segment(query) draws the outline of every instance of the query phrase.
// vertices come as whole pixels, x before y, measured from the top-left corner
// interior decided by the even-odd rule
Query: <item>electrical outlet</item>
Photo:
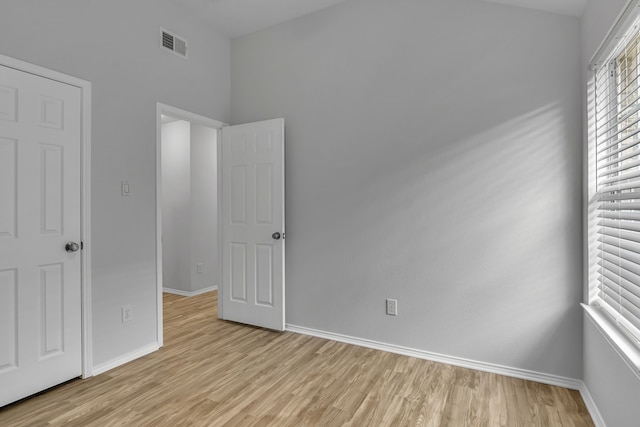
[[[126,305],[121,308],[122,319],[122,323],[126,323],[131,321],[132,319],[132,309],[130,305]]]
[[[196,265],[197,269],[197,273],[200,274],[202,274],[203,270],[203,264],[201,263],[197,263]]]
[[[386,299],[386,314],[388,315],[397,316],[397,300],[395,299]]]

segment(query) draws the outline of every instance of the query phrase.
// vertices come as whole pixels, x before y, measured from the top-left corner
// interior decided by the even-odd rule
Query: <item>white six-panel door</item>
[[[224,127],[222,131],[222,236],[223,256],[222,315],[224,319],[283,331],[285,325],[284,274],[284,119],[275,119],[260,122]]]
[[[81,265],[80,252],[66,252],[65,245],[69,242],[80,242],[81,89],[0,65],[0,406],[81,375]]]

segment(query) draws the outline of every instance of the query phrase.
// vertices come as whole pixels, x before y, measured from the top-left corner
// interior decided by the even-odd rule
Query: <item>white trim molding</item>
[[[599,62],[604,60],[606,55],[610,53],[615,47],[619,40],[619,36],[627,31],[635,22],[634,15],[640,5],[640,0],[627,0],[627,3],[620,13],[607,33],[605,37],[589,62],[589,68],[593,71],[599,66]]]
[[[93,374],[98,375],[120,366],[142,357],[159,350],[159,347],[155,343],[146,346],[105,363],[104,363],[93,368]]]
[[[376,341],[323,331],[287,324],[286,331],[307,335],[364,347],[441,363],[522,379],[576,390],[580,390],[584,386],[581,380],[543,373],[510,367],[451,356]]]
[[[81,253],[82,271],[81,275],[82,335],[82,377],[87,378],[93,375],[92,370],[92,321],[91,288],[91,239],[90,234],[91,224],[91,161],[92,89],[91,82],[72,76],[0,54],[0,65],[42,77],[79,88],[81,92],[81,197],[81,239],[83,246]]]
[[[615,326],[610,318],[597,308],[586,304],[581,304],[589,319],[606,340],[614,351],[615,351],[630,369],[636,377],[640,380],[640,350],[619,328]]]
[[[186,291],[182,290],[163,287],[163,292],[177,295],[181,296],[190,297],[199,295],[210,292],[217,291],[219,286],[215,285],[210,287],[205,288],[195,291]]]
[[[579,390],[579,391],[587,409],[596,427],[606,427],[606,424],[603,418],[596,405],[595,401],[591,395],[585,383],[583,381]]]

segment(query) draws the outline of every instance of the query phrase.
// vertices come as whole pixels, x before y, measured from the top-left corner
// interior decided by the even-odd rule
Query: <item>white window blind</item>
[[[612,54],[596,69],[595,88],[595,149],[596,197],[597,201],[598,265],[597,296],[595,302],[606,310],[626,334],[639,343],[640,337],[640,66],[640,35],[637,27],[633,27],[620,42]]]

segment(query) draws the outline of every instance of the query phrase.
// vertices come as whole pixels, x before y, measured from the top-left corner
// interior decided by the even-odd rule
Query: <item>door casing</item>
[[[81,139],[80,143],[81,155],[81,174],[80,178],[81,198],[80,214],[81,218],[81,240],[84,245],[80,255],[81,259],[81,279],[82,345],[82,378],[87,378],[93,376],[92,337],[91,275],[91,215],[90,211],[91,201],[91,96],[92,86],[90,82],[33,64],[0,54],[0,65],[79,88],[81,92]]]
[[[218,178],[217,205],[219,210],[222,202],[221,193],[221,182],[220,178],[221,170],[221,128],[228,125],[220,121],[165,104],[157,102],[156,107],[156,255],[157,307],[157,339],[158,347],[163,347],[163,283],[162,260],[162,179],[161,136],[162,114],[187,121],[191,123],[211,128],[217,129],[217,172]],[[222,242],[218,237],[218,266],[222,266]],[[216,275],[216,283],[222,283],[222,275],[220,267]],[[221,299],[218,298],[218,312],[220,317],[222,312]],[[221,229],[221,216],[218,214],[218,236]]]

